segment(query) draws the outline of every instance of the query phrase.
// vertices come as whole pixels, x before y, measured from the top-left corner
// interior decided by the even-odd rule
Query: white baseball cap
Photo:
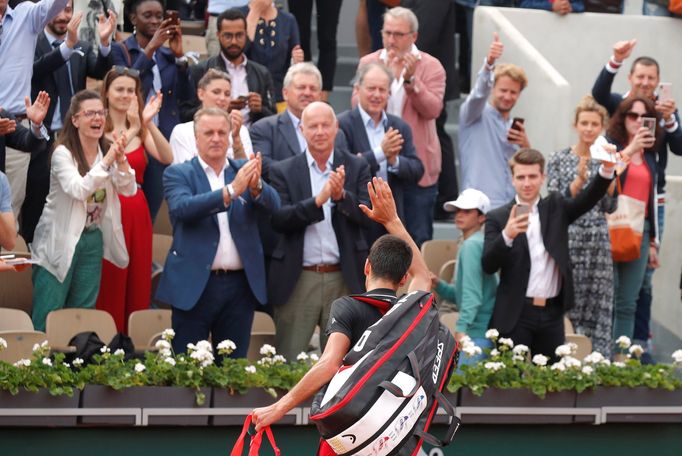
[[[443,207],[445,211],[454,212],[458,209],[478,209],[481,213],[486,214],[490,208],[490,200],[484,193],[476,189],[468,188],[461,192],[456,200],[444,203]]]

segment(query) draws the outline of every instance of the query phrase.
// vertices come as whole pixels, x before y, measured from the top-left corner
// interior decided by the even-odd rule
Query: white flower
[[[614,362],[611,364],[616,367],[623,368],[626,366],[624,362],[618,361]]]
[[[31,360],[27,359],[21,359],[13,364],[16,367],[29,367],[31,364]]]
[[[579,360],[570,356],[566,356],[560,361],[568,368],[580,368],[581,364]]]
[[[100,348],[100,352],[103,354],[110,353],[110,348],[107,346],[105,345]]]
[[[516,355],[524,355],[529,352],[529,347],[525,345],[521,344],[519,344],[514,347],[512,351]]]
[[[616,344],[622,349],[628,349],[631,345],[631,339],[626,336],[622,335],[616,340]]]
[[[561,357],[566,356],[570,356],[573,352],[572,347],[568,344],[562,344],[564,345],[559,345],[555,350],[555,354]]]
[[[269,357],[264,357],[259,360],[256,362],[260,365],[269,365],[274,363],[273,358]]]
[[[276,350],[273,346],[268,344],[264,344],[260,349],[260,354],[264,356],[273,356],[276,354]]]
[[[164,362],[172,366],[175,366],[176,364],[176,362],[174,358],[170,357],[166,357],[164,360]]]
[[[674,361],[674,364],[678,365],[682,364],[682,349],[678,349],[672,353],[672,357]]]
[[[484,365],[485,368],[494,372],[504,368],[505,364],[501,362],[486,362]]]
[[[471,357],[476,356],[482,354],[482,352],[481,348],[473,344],[467,344],[462,347],[461,351],[466,355],[464,356]]]
[[[594,370],[591,366],[584,366],[581,371],[582,373],[586,375],[590,375],[593,374]]]
[[[539,366],[546,366],[549,358],[541,354],[537,354],[533,356],[532,361],[535,364]]]
[[[140,363],[137,363],[134,367],[135,372],[140,373],[144,372],[146,368],[144,364]]]
[[[495,340],[499,337],[499,332],[495,329],[490,329],[486,331],[485,336],[486,339]]]
[[[119,348],[120,349],[115,350],[114,355],[117,356],[123,356],[125,355],[125,351],[124,350]]]
[[[459,341],[461,345],[464,345],[468,343],[473,343],[473,342],[470,337],[466,334],[464,334],[460,339],[460,341]]]
[[[7,348],[8,345],[7,344],[6,340],[0,337],[0,351]]]
[[[40,345],[37,343],[35,343],[32,348],[32,352],[36,352],[37,351],[40,349]]]
[[[500,351],[496,349],[492,349],[490,353],[490,356],[494,358],[494,357],[498,357],[500,355]]]
[[[65,362],[61,363],[67,368],[69,368],[72,367],[68,364],[70,363]]]
[[[162,332],[161,338],[166,341],[168,341],[172,340],[175,336],[175,331],[169,327]]]
[[[585,357],[583,361],[587,364],[597,364],[602,363],[605,359],[601,353],[594,351]]]
[[[245,371],[250,374],[255,374],[256,372],[256,367],[252,365],[250,365],[245,367]]]
[[[81,367],[84,362],[84,360],[80,358],[76,357],[72,362],[73,366],[76,367]]]
[[[190,353],[190,358],[194,359],[194,360],[198,361],[201,367],[206,367],[212,364],[214,360],[214,357],[211,351],[205,350],[201,350],[197,349]]]
[[[636,345],[631,345],[629,348],[629,354],[637,358],[639,358],[644,352],[644,348],[640,345],[634,344]]]
[[[43,358],[42,360],[42,364],[47,366],[52,367],[52,363],[51,359],[47,358]]]
[[[286,358],[281,355],[275,355],[273,358],[273,362],[278,363],[286,363]]]
[[[512,356],[512,359],[513,361],[522,362],[525,360],[525,356],[521,355],[516,355],[516,354]]]
[[[196,347],[197,350],[202,350],[212,352],[213,348],[210,342],[206,340],[201,340],[197,342]]]
[[[313,353],[313,354],[310,355],[310,358],[313,363],[315,363],[319,360],[319,356],[318,355]]]
[[[508,338],[500,338],[498,342],[502,345],[508,346],[509,348],[513,348],[514,346],[512,339]]]
[[[562,371],[562,372],[566,370],[566,366],[561,362],[557,362],[553,364],[552,365],[550,368],[551,370],[555,370]]]
[[[296,359],[298,360],[296,361],[305,361],[309,359],[309,357],[307,353],[306,352],[302,352],[298,354]]]
[[[157,341],[156,340],[155,347],[158,351],[159,350],[171,349],[171,343],[164,339],[161,339]]]
[[[218,353],[222,355],[228,355],[232,353],[236,348],[236,344],[232,341],[228,339],[221,341],[217,346]]]

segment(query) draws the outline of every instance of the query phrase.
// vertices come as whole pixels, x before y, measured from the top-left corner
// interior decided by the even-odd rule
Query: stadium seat
[[[438,275],[442,266],[447,262],[456,258],[458,247],[457,241],[451,240],[430,240],[423,243],[421,247],[421,252],[428,269],[434,274]]]
[[[103,342],[108,344],[117,332],[113,317],[107,312],[102,310],[81,308],[58,309],[49,313],[46,322],[46,331],[49,342],[53,349],[61,351],[68,350],[69,342],[73,336],[79,333],[87,331],[94,331]]]
[[[574,343],[578,346],[574,357],[581,360],[592,352],[592,343],[590,338],[584,335],[578,334],[566,334],[566,343]]]
[[[170,220],[167,203],[164,199],[160,207],[155,220],[153,227],[153,233],[163,234],[167,235],[172,236],[172,226]]]
[[[262,357],[259,352],[262,345],[267,344],[274,345],[276,331],[274,322],[271,316],[264,312],[256,311],[254,314],[254,319],[252,325],[251,336],[249,344],[249,349],[247,355],[247,359],[255,362]]]
[[[32,267],[28,266],[16,272],[7,272],[0,274],[0,307],[9,308],[20,309],[30,315],[32,310],[32,293],[33,289],[32,278]],[[27,252],[11,252],[17,256],[30,256]],[[3,254],[11,254],[8,251]]]
[[[446,313],[441,313],[439,317],[442,324],[446,326],[454,337],[455,331],[455,326],[459,317],[459,312],[448,312]]]
[[[0,331],[33,331],[34,327],[30,316],[25,312],[23,310],[10,308],[0,308]]]
[[[153,348],[149,343],[155,335],[160,333],[164,330],[172,327],[171,318],[171,310],[163,309],[145,309],[131,313],[128,320],[128,334],[132,340],[137,351],[149,350]]]
[[[162,267],[165,265],[166,258],[171,247],[173,238],[169,235],[165,234],[155,233],[153,235],[152,253],[152,257],[153,261]]]
[[[27,330],[29,331],[0,331],[0,338],[4,339],[7,344],[7,348],[0,351],[0,360],[12,364],[21,359],[30,359],[33,351],[33,346],[47,340],[46,334],[39,331]]]

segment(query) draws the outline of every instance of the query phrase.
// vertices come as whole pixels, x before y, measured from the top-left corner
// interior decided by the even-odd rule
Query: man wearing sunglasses
[[[617,41],[613,46],[613,54],[598,76],[592,89],[592,94],[596,101],[606,107],[611,116],[623,99],[631,95],[650,99],[654,101],[659,120],[657,128],[663,128],[665,132],[656,152],[657,239],[662,239],[665,219],[665,189],[666,181],[665,174],[668,158],[668,149],[675,155],[682,155],[682,128],[680,128],[680,119],[675,101],[670,94],[658,93],[660,80],[660,67],[656,60],[647,56],[640,56],[634,60],[627,77],[630,88],[625,94],[611,92],[613,82],[618,71],[635,47],[638,40]],[[638,301],[634,337],[638,343],[646,347],[650,332],[649,326],[652,298],[652,282],[653,269],[648,268],[644,278]],[[645,362],[651,359],[646,352],[642,358]]]
[[[51,137],[49,148],[62,127],[62,122],[68,109],[73,94],[86,88],[87,78],[102,79],[112,65],[111,52],[111,39],[116,27],[116,14],[111,12],[106,20],[102,15],[97,26],[101,45],[96,53],[91,44],[78,38],[78,28],[84,17],[84,12],[73,13],[73,1],[69,0],[65,8],[49,22],[37,38],[31,83],[31,94],[34,99],[41,90],[46,91],[52,100],[44,122]],[[32,242],[34,230],[42,212],[49,189],[50,169],[48,154],[33,154],[28,168],[26,197],[21,207],[20,224],[20,232],[28,244]]]

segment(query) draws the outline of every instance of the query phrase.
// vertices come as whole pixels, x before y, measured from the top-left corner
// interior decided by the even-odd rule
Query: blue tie
[[[64,65],[60,66],[55,72],[55,79],[59,99],[60,111],[62,122],[65,118],[66,113],[69,107],[71,98],[73,94],[72,85],[70,75],[70,62],[67,60]],[[58,48],[63,42],[63,40],[55,40],[52,44],[53,48]]]

